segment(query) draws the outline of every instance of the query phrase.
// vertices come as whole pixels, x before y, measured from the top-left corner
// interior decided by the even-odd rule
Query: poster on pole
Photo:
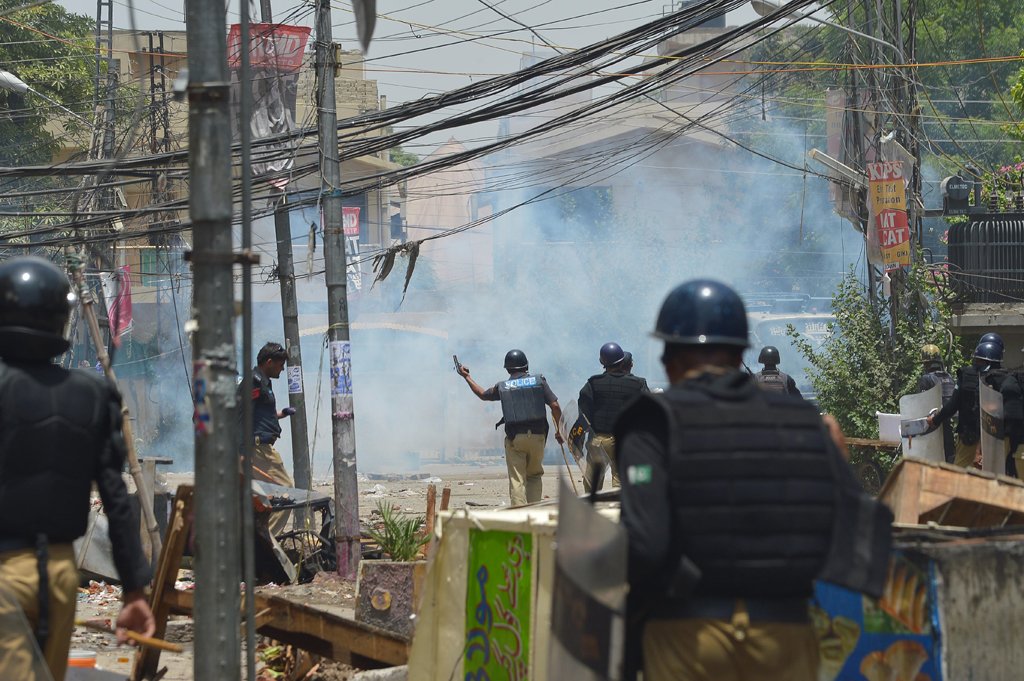
[[[874,227],[882,257],[883,268],[886,272],[910,266],[910,232],[907,213],[906,186],[903,163],[898,161],[866,163],[869,185],[869,202],[871,223]]]
[[[1005,474],[1006,444],[1004,437],[1003,418],[1004,414],[1002,394],[992,388],[982,380],[980,384],[980,439],[982,451],[982,470],[1001,475]]]
[[[331,381],[331,397],[352,396],[351,361],[351,343],[347,341],[331,341],[329,345]]]

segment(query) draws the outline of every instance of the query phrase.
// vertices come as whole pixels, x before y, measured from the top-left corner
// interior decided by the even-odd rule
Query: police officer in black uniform
[[[627,355],[618,343],[607,342],[599,350],[599,360],[605,372],[590,377],[580,391],[578,401],[581,424],[590,433],[587,445],[587,462],[584,486],[587,492],[591,491],[592,481],[597,475],[597,491],[604,487],[600,471],[607,465],[611,465],[613,487],[621,486],[615,459],[615,439],[613,433],[615,420],[626,404],[639,394],[650,391],[645,379],[631,374],[631,363],[627,365]]]
[[[66,370],[51,361],[69,348],[66,333],[73,295],[66,275],[49,261],[35,257],[19,257],[0,263],[0,426],[0,592],[0,621],[9,622],[16,614],[9,609],[21,608],[36,636],[3,627],[0,633],[0,679],[36,679],[31,667],[33,645],[38,642],[53,679],[64,679],[74,621],[78,579],[72,542],[86,532],[92,484],[96,483],[109,525],[114,562],[122,582],[124,604],[117,621],[118,638],[124,641],[126,628],[151,636],[156,626],[143,591],[151,576],[142,554],[138,528],[121,475],[126,457],[119,392],[106,378],[91,371]]]
[[[975,466],[979,452],[978,447],[980,439],[980,382],[985,375],[1001,366],[1003,351],[1002,347],[994,341],[986,341],[976,346],[971,365],[960,368],[957,373],[957,387],[938,413],[927,418],[930,425],[943,424],[955,414],[958,414],[954,461],[955,465],[966,468]]]
[[[763,389],[797,396],[801,396],[793,378],[789,375],[779,370],[778,366],[781,360],[779,350],[773,346],[766,346],[761,349],[757,361],[765,367],[754,375],[755,380]]]
[[[496,427],[504,424],[506,435],[504,442],[508,473],[511,505],[518,506],[542,500],[542,484],[544,447],[548,431],[548,424],[545,404],[550,408],[553,421],[556,425],[561,417],[560,405],[543,375],[530,375],[527,356],[522,350],[514,349],[505,354],[504,367],[510,378],[484,390],[471,377],[467,365],[459,365],[458,372],[482,401],[501,401],[503,417]],[[556,427],[555,438],[560,444],[564,441]]]
[[[943,404],[949,401],[955,389],[956,385],[952,376],[945,371],[939,347],[933,344],[927,344],[921,347],[921,357],[923,368],[923,372],[918,381],[917,388],[918,392],[923,392],[937,385],[941,386],[941,399]],[[943,431],[944,456],[948,464],[955,461],[955,445],[953,431],[950,421],[946,420],[942,423]]]
[[[654,335],[666,342],[662,360],[671,385],[664,393],[639,396],[621,415],[616,426],[622,492],[621,521],[629,535],[630,631],[642,629],[644,681],[737,679],[817,681],[818,643],[808,618],[808,600],[817,577],[877,595],[882,592],[891,544],[891,512],[862,492],[814,405],[791,395],[763,390],[740,368],[748,334],[746,313],[740,297],[727,286],[709,279],[685,282],[670,293],[660,310]],[[854,537],[873,539],[853,548]]]

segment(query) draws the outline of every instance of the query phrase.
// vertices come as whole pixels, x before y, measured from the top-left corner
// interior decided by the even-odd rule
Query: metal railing
[[[949,272],[957,299],[962,303],[985,303],[1024,302],[1024,213],[1002,213],[998,214],[971,216],[968,222],[951,226],[948,232],[948,252]]]

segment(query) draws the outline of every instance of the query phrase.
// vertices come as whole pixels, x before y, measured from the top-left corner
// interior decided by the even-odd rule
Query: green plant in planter
[[[376,508],[381,517],[383,526],[380,530],[373,526],[367,531],[370,536],[392,560],[403,562],[417,560],[420,549],[430,538],[421,534],[423,519],[405,516],[399,512],[397,507],[392,503],[378,501]]]

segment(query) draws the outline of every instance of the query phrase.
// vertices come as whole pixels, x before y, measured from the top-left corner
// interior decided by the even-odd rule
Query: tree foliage
[[[876,438],[878,424],[875,412],[898,413],[900,396],[916,392],[916,382],[921,373],[920,350],[923,344],[934,344],[944,349],[947,368],[962,366],[963,358],[948,329],[949,310],[939,293],[942,273],[917,264],[907,274],[907,290],[920,292],[902,302],[892,335],[888,301],[871,302],[852,268],[844,278],[833,297],[833,307],[836,320],[830,336],[818,346],[791,329],[796,345],[811,367],[808,371],[820,408],[836,417],[847,436]]]
[[[92,107],[94,59],[93,20],[86,16],[72,13],[54,3],[15,12],[0,20],[0,69],[13,73],[32,88],[87,118]],[[0,165],[19,165],[48,162],[60,145],[57,135],[75,134],[88,143],[88,133],[83,123],[54,107],[51,103],[31,92],[21,94],[0,89],[0,137],[4,142],[0,147]],[[0,0],[0,12],[25,4],[22,0]]]

